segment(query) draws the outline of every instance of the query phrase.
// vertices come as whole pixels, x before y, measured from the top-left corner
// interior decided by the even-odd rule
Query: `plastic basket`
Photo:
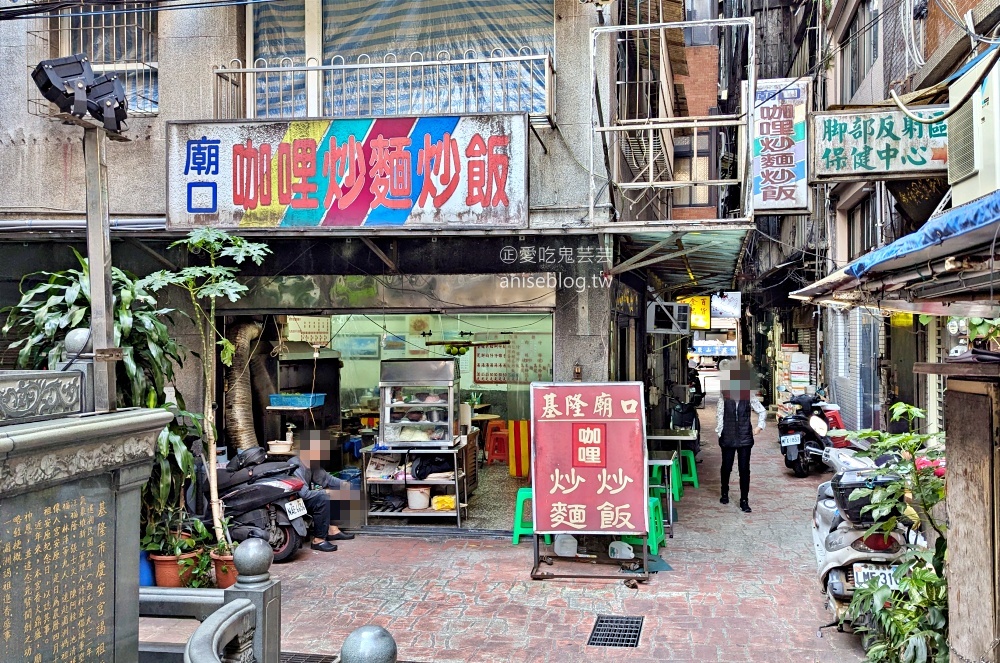
[[[304,394],[271,394],[269,398],[271,407],[316,407],[324,404],[325,400],[325,393],[308,393]]]

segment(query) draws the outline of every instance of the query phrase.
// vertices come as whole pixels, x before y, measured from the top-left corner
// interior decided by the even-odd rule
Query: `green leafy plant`
[[[182,577],[186,578],[185,586],[195,588],[214,587],[214,582],[212,574],[213,563],[210,555],[212,536],[201,520],[191,518],[187,523],[187,528],[191,535],[193,543],[193,549],[197,552],[197,556],[180,561]]]
[[[947,550],[946,525],[935,516],[936,507],[946,498],[946,488],[942,465],[945,450],[942,434],[919,433],[915,426],[926,414],[921,410],[901,402],[891,405],[892,421],[907,421],[909,432],[894,434],[877,431],[864,431],[854,434],[856,438],[868,440],[872,446],[863,454],[874,458],[887,455],[894,459],[880,474],[895,477],[888,485],[876,488],[860,488],[853,491],[848,499],[870,498],[870,503],[861,510],[870,513],[875,521],[866,534],[888,533],[900,526],[918,530],[935,542],[932,550],[909,544],[893,574],[900,587],[894,590],[874,579],[856,588],[846,616],[862,632],[868,661],[890,663],[944,663],[949,660],[947,581],[944,564]]]
[[[185,518],[184,510],[174,507],[169,507],[162,512],[157,520],[147,523],[146,531],[140,542],[142,550],[158,555],[167,556],[178,556],[191,552],[196,548],[197,544],[192,535],[184,530]]]
[[[160,431],[156,444],[154,462],[150,477],[143,489],[142,498],[143,536],[151,524],[157,523],[174,510],[185,512],[185,496],[186,482],[195,480],[195,460],[187,440],[202,436],[201,420],[203,416],[183,410],[183,399],[177,394],[181,404],[179,409],[170,404],[163,406],[174,414],[174,420]]]
[[[248,261],[260,265],[271,251],[266,244],[249,241],[216,228],[200,228],[193,231],[185,238],[173,243],[170,247],[183,247],[194,258],[206,264],[192,265],[176,271],[161,270],[147,277],[148,288],[154,292],[169,286],[177,287],[186,292],[191,302],[194,313],[193,321],[198,332],[200,343],[203,385],[202,411],[208,424],[203,431],[205,458],[214,464],[216,455],[216,431],[211,419],[215,389],[215,348],[219,347],[219,360],[226,366],[231,366],[235,350],[234,346],[220,331],[216,325],[216,306],[218,298],[225,297],[236,303],[248,288],[237,280],[239,266]],[[224,536],[216,473],[209,470],[210,499],[216,540],[222,540]]]
[[[159,308],[146,280],[112,267],[112,280],[115,345],[123,350],[124,360],[117,365],[118,402],[121,406],[156,407],[164,403],[164,386],[174,379],[174,365],[182,365],[181,349],[171,337],[163,320],[171,321],[172,308]],[[5,336],[14,330],[24,337],[9,346],[18,349],[17,367],[24,369],[54,369],[64,353],[66,333],[76,328],[90,328],[89,264],[87,259],[74,250],[80,268],[53,272],[41,271],[26,275],[20,283],[21,299],[16,305],[3,309],[8,315],[2,330]]]

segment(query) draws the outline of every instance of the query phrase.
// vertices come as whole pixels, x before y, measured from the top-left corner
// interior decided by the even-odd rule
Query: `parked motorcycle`
[[[778,424],[780,446],[786,467],[792,469],[796,477],[806,477],[812,469],[822,466],[822,455],[825,449],[833,447],[833,441],[827,436],[831,428],[828,414],[836,416],[836,421],[840,422],[839,407],[834,410],[825,410],[824,406],[830,407],[825,403],[822,390],[818,390],[816,394],[802,394],[791,398],[789,404],[795,408],[794,412],[779,419]],[[783,387],[779,387],[779,391],[788,391]]]
[[[236,456],[223,468],[217,470],[218,488],[224,516],[230,519],[229,532],[232,540],[237,542],[252,538],[265,539],[273,549],[275,562],[286,561],[292,557],[308,534],[307,509],[298,494],[304,483],[294,475],[295,467],[285,462],[266,462],[266,455],[263,449],[255,449]],[[207,498],[195,502],[199,516],[210,523],[211,511]],[[201,481],[202,496],[209,495],[207,477]]]
[[[855,587],[875,577],[882,584],[894,589],[899,586],[892,574],[896,567],[893,563],[902,555],[907,543],[920,543],[920,535],[900,527],[889,533],[864,534],[874,521],[870,512],[862,513],[863,508],[870,503],[869,497],[850,501],[849,496],[856,489],[862,487],[875,488],[889,483],[894,477],[885,475],[876,460],[855,456],[856,449],[837,448],[832,446],[824,449],[821,455],[823,462],[835,471],[834,479],[820,484],[814,509],[812,529],[819,579],[827,598],[827,605],[834,615],[834,620],[830,625],[840,625],[853,596]]]

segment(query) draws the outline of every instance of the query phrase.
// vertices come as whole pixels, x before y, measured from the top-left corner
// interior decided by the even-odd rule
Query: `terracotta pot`
[[[217,588],[225,589],[235,584],[237,579],[238,573],[233,562],[233,555],[220,555],[211,550],[210,555],[213,561]]]
[[[183,587],[190,578],[193,570],[190,568],[181,573],[180,563],[184,560],[195,558],[199,555],[201,551],[195,551],[178,556],[149,554],[149,559],[153,562],[156,585],[160,587]]]

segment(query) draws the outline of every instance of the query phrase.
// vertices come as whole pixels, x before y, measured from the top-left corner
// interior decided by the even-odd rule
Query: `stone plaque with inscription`
[[[2,631],[0,643],[0,661],[24,660],[36,663],[106,660],[113,649],[114,613],[111,604],[114,591],[111,572],[114,567],[114,527],[109,510],[110,482],[106,475],[64,483],[38,492],[22,494],[5,502],[0,527],[0,587],[2,591]]]
[[[90,662],[132,663],[138,660],[138,576],[140,489],[149,475],[157,433],[173,417],[165,411],[136,409],[109,413],[68,416],[58,419],[0,426],[0,661],[32,663]]]

